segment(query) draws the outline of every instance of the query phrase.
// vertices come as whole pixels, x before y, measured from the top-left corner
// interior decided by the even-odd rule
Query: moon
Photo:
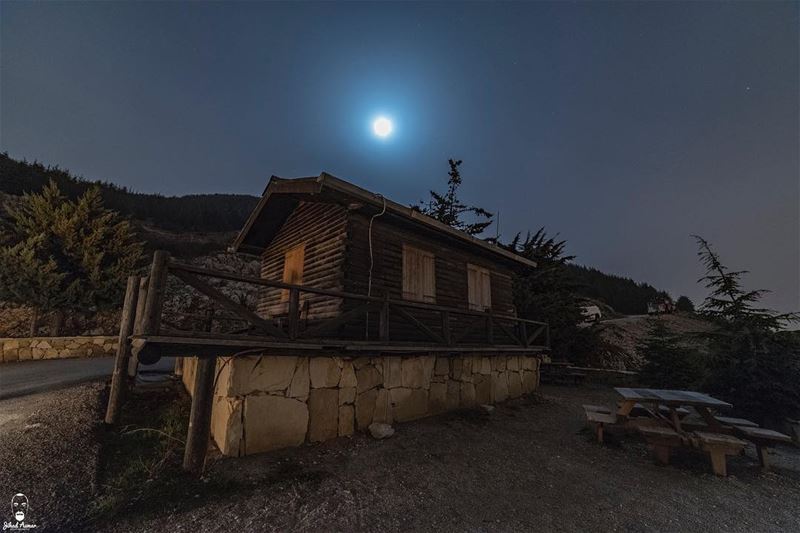
[[[384,116],[380,116],[374,120],[373,125],[373,131],[375,135],[381,138],[386,138],[392,133],[393,127],[391,120]]]

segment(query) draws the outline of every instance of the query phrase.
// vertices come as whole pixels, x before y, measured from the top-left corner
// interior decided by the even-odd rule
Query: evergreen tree
[[[710,391],[731,402],[739,411],[760,421],[777,421],[786,416],[798,417],[800,412],[800,342],[788,332],[782,331],[787,324],[798,320],[798,313],[780,313],[756,306],[766,290],[743,290],[740,277],[747,271],[733,271],[724,266],[707,241],[696,235],[699,246],[699,255],[708,272],[701,280],[711,292],[702,305],[700,312],[718,325],[718,330],[708,334],[711,350],[710,373],[707,386]]]
[[[546,322],[550,325],[551,344],[553,357],[557,359],[566,359],[578,363],[597,363],[607,350],[599,334],[600,328],[596,326],[578,327],[583,322],[582,307],[582,298],[578,295],[574,281],[566,267],[575,258],[565,252],[566,241],[547,236],[546,229],[542,228],[532,235],[528,233],[524,240],[519,233],[505,248],[537,263],[537,268],[515,275],[513,283],[514,302],[520,317]]]
[[[686,296],[681,295],[676,302],[676,310],[681,312],[690,313],[694,313],[695,311],[694,303]]]
[[[702,358],[698,351],[678,344],[676,335],[660,320],[652,320],[650,326],[647,337],[636,347],[637,353],[645,362],[640,372],[640,380],[648,386],[656,388],[671,389],[695,390],[701,386],[705,377],[705,370]]]
[[[431,198],[427,204],[421,201],[418,207],[424,214],[470,235],[477,235],[483,232],[492,222],[493,214],[482,208],[474,206],[468,206],[460,201],[457,194],[462,183],[459,168],[463,161],[450,159],[448,161],[450,167],[447,192],[441,194],[431,190],[430,194]],[[464,221],[464,215],[470,214],[479,220],[471,223]]]
[[[9,211],[12,223],[5,231],[0,248],[0,299],[22,305],[31,306],[40,311],[55,311],[58,317],[68,310],[94,310],[112,307],[118,304],[124,290],[126,277],[134,271],[142,257],[143,245],[137,241],[127,221],[122,220],[114,211],[104,208],[98,188],[91,188],[74,202],[66,199],[54,182],[50,182],[39,194],[26,194],[18,207],[12,207]]]

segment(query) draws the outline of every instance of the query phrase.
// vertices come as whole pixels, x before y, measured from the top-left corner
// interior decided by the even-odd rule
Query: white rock
[[[495,407],[491,405],[486,404],[482,404],[479,406],[482,411],[487,414],[491,414],[495,409]]]
[[[391,425],[380,423],[373,423],[368,426],[369,431],[373,438],[378,439],[382,439],[390,437],[394,434],[394,430]]]

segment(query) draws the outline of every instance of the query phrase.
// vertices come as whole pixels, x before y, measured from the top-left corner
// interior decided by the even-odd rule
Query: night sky
[[[317,175],[324,170],[407,204],[424,198],[429,188],[444,188],[448,157],[463,158],[463,199],[501,213],[501,236],[544,226],[566,239],[578,262],[643,281],[699,302],[706,291],[694,282],[702,275],[691,233],[700,233],[713,243],[729,266],[752,270],[746,285],[774,290],[765,303],[782,311],[799,309],[800,228],[798,3],[357,4],[19,3],[1,3],[0,148],[13,157],[57,164],[87,178],[113,181],[140,191],[176,195],[205,192],[261,193],[270,174],[288,177]],[[394,120],[394,134],[383,141],[372,135],[371,121],[381,113]]]

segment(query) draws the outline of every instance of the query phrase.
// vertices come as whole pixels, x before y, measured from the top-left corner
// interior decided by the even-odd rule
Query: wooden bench
[[[792,443],[791,437],[782,433],[764,428],[745,426],[735,426],[734,429],[737,435],[754,443],[756,447],[760,464],[764,469],[768,469],[769,465],[767,457],[767,449],[778,443]]]
[[[604,426],[608,424],[615,424],[617,421],[617,416],[604,407],[592,405],[583,405],[585,413],[588,422],[594,424],[598,443],[603,444],[604,440]]]
[[[703,432],[698,431],[693,434],[693,443],[696,447],[709,454],[714,474],[721,476],[727,476],[727,464],[726,466],[727,455],[738,455],[747,443],[733,436],[724,434]]]
[[[714,416],[715,419],[722,424],[730,426],[743,427],[751,427],[756,428],[759,426],[756,423],[742,418],[727,417],[719,416]]]
[[[637,428],[652,449],[657,462],[664,465],[669,464],[670,455],[673,448],[685,445],[685,439],[672,428],[661,426],[642,426]]]

